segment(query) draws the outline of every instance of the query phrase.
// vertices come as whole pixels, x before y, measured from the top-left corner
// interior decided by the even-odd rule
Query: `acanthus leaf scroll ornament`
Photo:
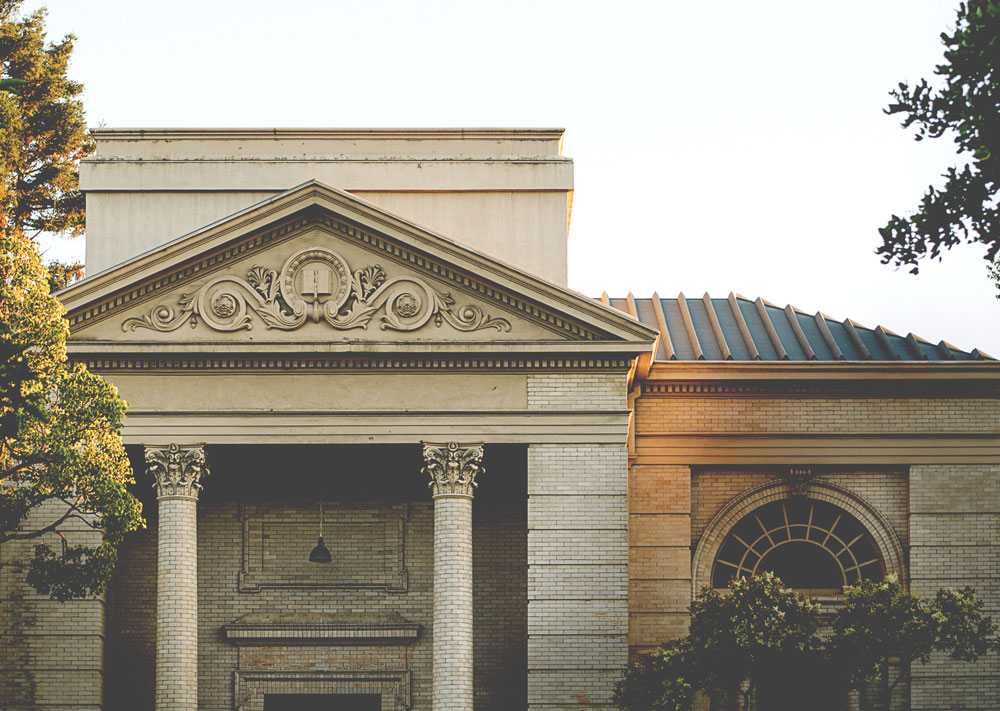
[[[187,323],[194,329],[200,321],[214,330],[223,332],[253,329],[253,314],[260,318],[268,329],[294,330],[309,322],[325,322],[337,330],[366,329],[374,316],[383,310],[379,327],[384,330],[415,331],[433,320],[438,327],[445,323],[462,332],[491,329],[503,332],[511,330],[511,322],[502,318],[492,318],[475,304],[457,306],[450,294],[439,292],[420,278],[408,276],[389,278],[380,265],[372,265],[352,272],[344,259],[326,248],[311,248],[292,255],[278,271],[254,264],[245,278],[227,275],[214,278],[195,292],[182,295],[176,305],[160,304],[141,317],[126,319],[122,324],[123,332],[143,328],[169,333]]]
[[[484,469],[481,465],[483,450],[483,444],[469,444],[465,445],[454,442],[443,444],[434,444],[425,442],[423,446],[423,456],[425,464],[421,471],[430,477],[429,486],[432,490],[432,496],[453,495],[472,497],[476,486],[476,476],[483,473]]]
[[[203,446],[189,446],[185,447],[175,444],[171,444],[164,448],[146,447],[145,458],[148,473],[154,477],[154,486],[158,498],[173,497],[197,498],[199,492],[202,488],[201,479],[209,475],[209,471]]]

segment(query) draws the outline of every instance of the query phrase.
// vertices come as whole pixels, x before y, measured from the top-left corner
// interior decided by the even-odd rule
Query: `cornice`
[[[939,397],[984,398],[1000,398],[1000,380],[994,378],[982,380],[966,379],[932,379],[913,377],[909,379],[868,379],[854,380],[817,378],[813,380],[699,380],[647,381],[641,383],[641,396],[646,398],[669,397],[764,397],[787,398],[821,397]]]
[[[353,357],[289,355],[285,357],[236,355],[146,356],[119,357],[114,356],[73,355],[72,359],[85,365],[89,370],[99,373],[132,372],[170,373],[183,372],[209,373],[216,372],[326,372],[378,371],[409,372],[449,371],[458,372],[517,371],[525,372],[553,371],[627,372],[632,362],[632,358],[614,357],[507,357],[497,356],[489,357],[435,356],[419,357],[393,356]]]
[[[220,163],[274,163],[283,165],[301,163],[358,163],[362,164],[379,163],[390,163],[394,164],[439,162],[444,163],[479,163],[492,165],[501,163],[560,164],[572,163],[571,159],[555,155],[477,156],[454,156],[435,154],[409,155],[402,157],[390,155],[357,156],[345,155],[303,155],[292,158],[276,157],[234,156],[216,156],[199,158],[196,165]],[[192,160],[184,158],[159,157],[155,158],[122,156],[106,157],[97,156],[82,161],[90,165],[109,163],[120,164],[127,163],[147,165],[179,165],[190,166],[194,165]],[[543,189],[533,188],[531,192],[565,192],[560,188]],[[87,189],[87,193],[108,191],[103,187]],[[402,192],[399,190],[382,190],[386,192]],[[199,192],[198,188],[183,192]],[[361,192],[377,192],[370,190],[361,190]],[[212,192],[206,187],[199,189]],[[257,191],[245,188],[244,191]]]
[[[475,139],[488,140],[514,139],[521,140],[560,140],[565,132],[565,128],[507,128],[499,127],[469,128],[217,128],[127,128],[92,128],[91,133],[97,140],[138,140],[273,139],[300,140],[304,139],[383,140],[395,138],[409,140],[431,139],[436,140],[446,139],[463,140]]]
[[[173,342],[153,341],[69,341],[66,346],[71,358],[94,357],[136,358],[184,356],[191,357],[308,357],[312,356],[423,357],[538,357],[604,357],[631,358],[646,345],[640,341],[602,341],[598,342],[529,340],[508,342],[484,340],[454,341],[413,341],[403,340],[374,342],[352,339],[342,340],[271,342],[210,340]]]
[[[764,381],[810,381],[829,380],[833,381],[938,380],[1000,381],[1000,362],[989,361],[728,361],[657,361],[652,365],[646,383],[689,382]]]

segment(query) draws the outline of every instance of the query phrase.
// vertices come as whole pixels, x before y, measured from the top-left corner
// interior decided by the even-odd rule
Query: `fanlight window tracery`
[[[885,572],[884,561],[870,534],[853,515],[828,502],[804,498],[793,498],[769,503],[756,509],[742,519],[730,530],[715,560],[712,578],[714,588],[724,588],[732,578],[757,574],[770,570],[792,588],[810,590],[839,591],[843,586],[856,584],[863,579],[881,579]]]

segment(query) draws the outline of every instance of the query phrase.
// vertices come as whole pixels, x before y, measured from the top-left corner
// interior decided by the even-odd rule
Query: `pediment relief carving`
[[[406,243],[360,227],[324,210],[314,209],[239,238],[97,300],[68,304],[71,341],[226,341],[241,332],[248,341],[354,340],[367,341],[407,340],[602,341],[609,336],[543,302],[485,280],[446,261],[416,251]]]
[[[141,316],[125,318],[120,324],[123,331],[142,329],[171,333],[187,323],[192,328],[206,327],[214,331],[227,332],[253,329],[255,315],[268,330],[294,331],[308,323],[321,323],[338,330],[368,329],[374,320],[381,330],[415,331],[431,324],[439,327],[445,323],[462,332],[484,330],[511,331],[511,321],[489,314],[474,303],[459,303],[448,293],[439,290],[423,279],[407,274],[391,275],[379,264],[369,264],[353,270],[347,260],[331,248],[311,247],[292,253],[278,269],[255,263],[243,274],[227,274],[213,278],[195,291],[182,294],[175,302],[165,301],[154,306]]]

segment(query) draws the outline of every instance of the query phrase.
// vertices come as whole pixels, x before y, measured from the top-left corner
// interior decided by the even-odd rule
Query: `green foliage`
[[[623,711],[686,711],[692,707],[698,674],[690,642],[684,639],[671,641],[653,652],[643,655],[627,669],[623,678],[616,686],[612,701]]]
[[[944,63],[934,68],[941,85],[934,88],[924,79],[912,86],[904,81],[891,94],[895,101],[885,110],[889,114],[901,114],[903,128],[915,127],[917,140],[952,135],[960,155],[970,161],[964,168],[947,168],[944,188],[929,187],[914,215],[905,218],[894,215],[880,231],[883,243],[878,250],[883,262],[912,266],[911,273],[918,273],[917,261],[922,257],[938,258],[942,251],[962,242],[981,243],[987,246],[987,259],[992,260],[1000,253],[1000,52],[1000,0],[970,0],[959,5],[954,33],[942,33],[941,38],[945,46]]]
[[[987,269],[988,276],[994,283],[997,289],[996,298],[1000,301],[1000,254],[988,264]]]
[[[0,457],[0,543],[13,540],[37,540],[27,579],[38,591],[60,600],[100,593],[115,561],[116,549],[126,533],[142,525],[141,506],[126,488],[134,479],[119,433],[127,406],[111,384],[66,359],[66,339],[68,331],[61,304],[49,293],[48,274],[33,243],[9,222],[0,233]],[[75,544],[57,552],[50,548],[50,541],[73,536],[64,532],[68,523],[103,531],[102,543],[92,546]]]
[[[829,653],[836,667],[842,669],[853,689],[876,683],[882,690],[882,707],[889,708],[894,690],[908,674],[911,663],[926,661],[934,651],[947,652],[955,660],[973,661],[984,655],[995,642],[996,626],[982,614],[983,604],[969,587],[959,591],[941,590],[932,600],[923,600],[903,589],[896,576],[888,576],[883,582],[863,581],[860,585],[845,587],[846,602],[834,618],[834,635],[829,644]],[[889,659],[898,660],[902,671],[890,679]]]
[[[923,600],[904,590],[893,575],[881,582],[863,581],[859,586],[845,587],[845,605],[835,614],[833,637],[822,646],[818,634],[820,622],[818,607],[786,586],[769,572],[759,576],[733,580],[726,592],[704,589],[692,603],[690,633],[686,638],[671,642],[632,663],[615,689],[614,702],[621,711],[690,711],[696,691],[711,695],[714,706],[735,709],[741,693],[746,709],[754,689],[754,677],[798,655],[825,653],[830,673],[839,676],[841,688],[864,688],[875,683],[881,690],[881,708],[891,708],[892,694],[899,683],[909,672],[909,664],[927,660],[934,651],[946,652],[955,660],[974,661],[991,650],[1000,651],[996,625],[983,614],[983,604],[971,589],[939,591],[933,599]],[[890,679],[890,659],[903,671]]]
[[[58,261],[52,261],[47,264],[49,286],[51,291],[58,291],[83,278],[84,264],[77,262],[73,263],[69,263]]]
[[[819,610],[808,599],[786,587],[770,572],[755,577],[733,579],[725,596],[712,589],[704,589],[692,604],[689,639],[701,658],[704,688],[708,691],[734,697],[745,680],[751,680],[751,688],[745,691],[748,696],[752,690],[752,674],[783,654],[812,650],[818,646]]]
[[[753,674],[785,654],[805,653],[818,647],[819,609],[802,596],[787,588],[771,572],[758,576],[733,580],[724,594],[705,588],[692,603],[690,631],[688,638],[668,644],[632,665],[616,688],[615,702],[622,711],[637,711],[641,709],[683,711],[690,708],[694,691],[703,691],[732,705],[746,680],[751,682],[744,692],[746,701],[753,690]]]
[[[84,229],[84,200],[78,188],[78,161],[93,150],[93,143],[87,134],[82,103],[79,98],[83,87],[66,76],[75,37],[70,35],[55,43],[46,44],[44,9],[23,17],[19,14],[23,0],[0,0],[0,77],[4,90],[0,92],[0,229],[13,229],[34,236],[41,232],[77,235]]]

